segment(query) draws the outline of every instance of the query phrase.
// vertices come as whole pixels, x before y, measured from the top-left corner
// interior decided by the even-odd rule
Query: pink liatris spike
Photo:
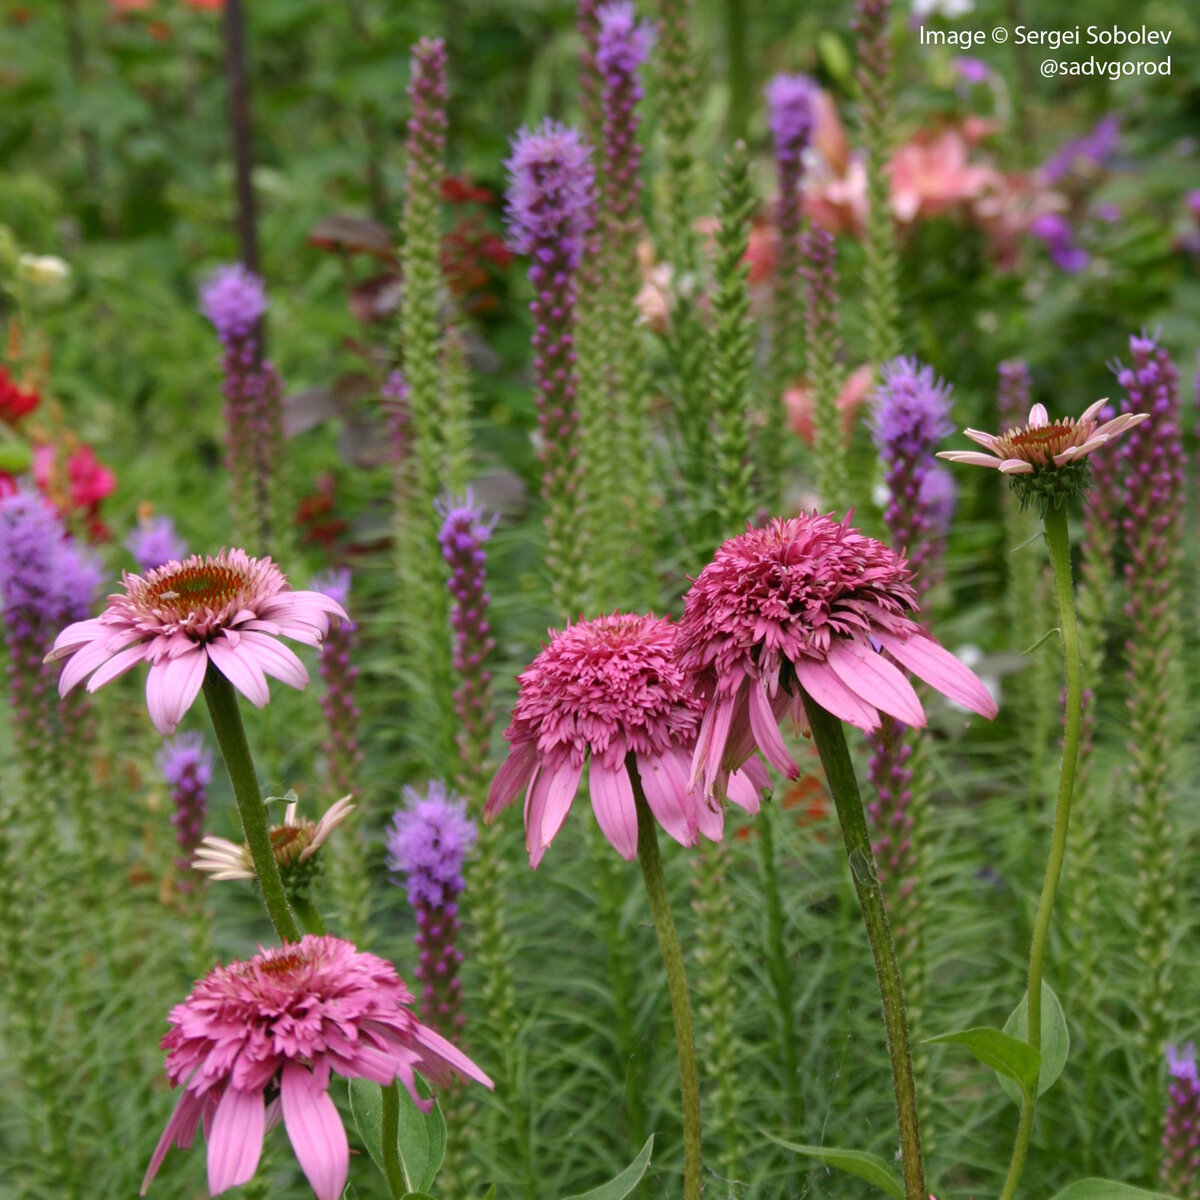
[[[416,1091],[416,1070],[440,1087],[448,1084],[454,1072],[490,1088],[493,1082],[467,1056],[411,1014],[412,996],[390,963],[335,937],[308,935],[298,943],[259,951],[252,959],[214,968],[169,1015],[170,1030],[163,1039],[168,1079],[185,1090],[154,1151],[140,1190],[144,1196],[172,1144],[189,1149],[203,1118],[207,1148],[208,1189],[215,1196],[252,1179],[258,1166],[265,1133],[282,1118],[299,1163],[319,1200],[341,1200],[348,1172],[349,1148],[343,1124],[329,1092],[331,1074],[371,1080],[385,1087],[399,1080],[423,1112],[432,1105]]]

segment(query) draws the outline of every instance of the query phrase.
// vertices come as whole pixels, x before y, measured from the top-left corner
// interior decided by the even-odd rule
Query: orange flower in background
[[[897,220],[905,224],[926,219],[973,201],[1000,183],[1000,174],[990,166],[972,165],[968,160],[968,143],[958,129],[948,128],[936,133],[921,133],[896,149],[890,164],[892,206]]]
[[[845,381],[836,401],[837,410],[841,413],[843,431],[847,436],[852,431],[860,408],[870,391],[873,380],[873,371],[869,365],[863,365],[854,370]],[[785,390],[784,399],[791,428],[810,446],[814,444],[815,434],[813,419],[814,398],[808,384],[799,384]]]

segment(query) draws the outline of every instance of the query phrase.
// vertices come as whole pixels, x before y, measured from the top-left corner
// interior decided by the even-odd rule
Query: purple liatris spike
[[[188,544],[179,534],[172,519],[167,515],[140,520],[138,526],[127,538],[125,544],[137,563],[142,573],[164,565],[173,560],[183,560],[188,554]]]
[[[345,620],[330,629],[321,647],[319,668],[325,687],[322,705],[326,723],[325,756],[330,785],[337,796],[358,795],[358,773],[362,759],[358,738],[358,725],[361,714],[355,695],[359,669],[353,660],[356,626],[352,620]],[[347,609],[351,583],[350,570],[338,569],[316,577],[311,582],[312,590],[322,593]]]
[[[533,348],[548,546],[557,609],[564,614],[576,607],[582,590],[582,547],[575,533],[575,517],[582,499],[579,494],[574,319],[576,300],[575,276],[581,261],[592,209],[593,177],[589,148],[577,131],[548,120],[534,130],[522,129],[514,140],[508,168],[507,217],[510,242],[516,251],[530,258],[529,277],[535,291],[531,307],[534,321]]]
[[[1166,351],[1150,336],[1130,338],[1131,363],[1116,368],[1118,381],[1127,392],[1121,412],[1151,414],[1128,431],[1119,449],[1125,504],[1122,532],[1125,548],[1126,614],[1132,630],[1126,648],[1133,796],[1133,841],[1138,883],[1134,904],[1139,930],[1140,987],[1136,1011],[1144,1015],[1139,1035],[1147,1175],[1154,1174],[1162,1119],[1161,1054],[1166,1035],[1173,919],[1170,897],[1175,868],[1169,804],[1171,783],[1169,767],[1177,748],[1179,709],[1185,690],[1179,675],[1180,641],[1182,520],[1185,486],[1177,371]]]
[[[223,346],[222,368],[224,380],[227,467],[230,479],[232,517],[241,541],[262,545],[273,498],[272,490],[274,466],[279,461],[282,438],[281,411],[281,383],[273,365],[260,357],[259,324],[268,307],[263,281],[240,263],[219,268],[200,289],[201,310],[212,323]]]
[[[387,376],[380,389],[387,441],[388,457],[394,470],[402,469],[412,455],[412,416],[409,404],[409,389],[403,371],[393,370]]]
[[[1024,424],[1031,408],[1032,382],[1029,366],[1023,359],[1013,359],[1001,362],[997,367],[998,380],[997,401],[998,427],[1004,431]]]
[[[457,740],[462,766],[462,787],[474,797],[484,781],[484,770],[492,721],[490,692],[491,674],[487,664],[495,645],[488,619],[489,594],[486,589],[486,552],[484,547],[495,525],[495,518],[486,519],[469,490],[463,500],[440,506],[445,519],[438,539],[450,572],[448,585],[452,598],[451,621],[454,632],[454,668],[459,680],[454,695],[458,725]]]
[[[156,759],[158,767],[171,790],[173,809],[171,817],[179,852],[175,861],[180,874],[179,890],[185,893],[192,892],[193,886],[189,879],[191,860],[204,835],[204,825],[207,814],[207,791],[212,775],[212,757],[200,733],[180,733],[164,744]]]
[[[1190,1042],[1180,1047],[1169,1045],[1167,1051],[1169,1081],[1169,1096],[1162,1140],[1163,1155],[1161,1180],[1168,1194],[1181,1200],[1200,1200],[1200,1077],[1198,1073],[1195,1045]]]
[[[885,468],[889,500],[884,514],[894,548],[906,552],[919,596],[936,581],[936,565],[941,553],[946,521],[946,489],[941,476],[946,474],[933,458],[939,442],[952,432],[950,386],[929,367],[912,358],[897,358],[884,365],[871,405],[871,429],[875,445]],[[950,478],[949,511],[953,511],[953,482]],[[938,506],[933,511],[927,504],[931,497]]]
[[[387,867],[402,876],[409,902],[416,911],[419,959],[415,974],[423,983],[422,1018],[452,1040],[465,1021],[461,1009],[461,987],[458,974],[462,956],[456,945],[459,928],[457,902],[463,886],[463,865],[478,836],[476,826],[466,813],[466,804],[441,783],[431,780],[423,796],[413,788],[405,788],[406,807],[395,814],[387,839]]]

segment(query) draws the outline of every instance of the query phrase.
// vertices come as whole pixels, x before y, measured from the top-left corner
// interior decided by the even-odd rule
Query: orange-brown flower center
[[[298,951],[293,950],[262,961],[258,965],[262,972],[275,975],[283,975],[300,967],[308,961],[306,955]]]
[[[151,604],[183,617],[199,608],[220,608],[235,598],[247,582],[243,573],[229,566],[213,565],[187,566],[151,584],[147,592],[147,598]]]
[[[272,827],[269,834],[273,852],[277,862],[282,866],[287,866],[295,861],[311,841],[315,826],[313,822],[303,819],[299,824]]]
[[[1006,435],[1006,440],[1019,447],[1032,446],[1045,448],[1070,436],[1073,426],[1064,422],[1055,422],[1048,425],[1023,429],[1019,431],[1011,432]]]

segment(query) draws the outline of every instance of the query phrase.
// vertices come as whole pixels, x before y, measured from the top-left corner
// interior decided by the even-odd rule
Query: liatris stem
[[[1054,903],[1066,853],[1071,805],[1079,749],[1083,709],[1082,666],[1072,582],[1067,506],[1048,503],[1044,518],[1045,536],[1053,572],[1054,590],[1064,657],[1066,688],[1062,757],[1049,860],[1034,925],[1028,973],[1028,1043],[1041,1052],[1043,963]],[[1036,1097],[1023,1100],[1016,1140],[1001,1200],[1011,1200],[1016,1195],[1032,1132]]]
[[[639,776],[631,758],[629,774],[632,780],[638,820],[638,857],[665,968],[672,1009],[680,1071],[684,1145],[684,1200],[700,1200],[702,1189],[702,1156],[700,1094],[691,1008],[683,956],[672,912],[658,845],[656,823],[643,794]]]
[[[856,77],[861,91],[860,110],[863,142],[866,148],[868,209],[864,252],[868,350],[870,362],[876,366],[893,358],[899,350],[897,260],[889,178],[886,169],[890,151],[892,82],[891,77],[891,55],[887,40],[891,0],[858,0],[853,26],[858,38],[859,64]]]
[[[299,942],[302,934],[288,899],[271,844],[267,809],[262,800],[233,685],[210,663],[203,687],[214,730],[234,792],[244,833],[267,911],[277,935],[283,942]]]
[[[881,887],[878,878],[864,809],[841,722],[802,692],[804,708],[839,817],[854,884],[875,963],[880,992],[895,1094],[906,1200],[925,1200],[928,1195],[925,1182],[918,1110],[902,984]]]
[[[814,402],[814,423],[818,489],[822,505],[839,513],[850,507],[845,448],[837,402],[839,387],[838,348],[838,302],[835,241],[832,233],[814,225],[803,237],[804,276],[807,284],[806,299],[808,367]]]
[[[456,943],[460,929],[457,900],[459,890],[447,888],[442,905],[418,904],[416,916],[418,929],[414,939],[419,949],[419,961],[414,973],[423,984],[422,1019],[452,1041],[458,1041],[463,1020],[461,1012],[461,987],[459,971],[463,956]]]

